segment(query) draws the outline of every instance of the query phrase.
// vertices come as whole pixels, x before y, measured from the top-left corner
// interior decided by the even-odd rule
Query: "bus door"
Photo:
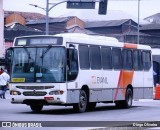
[[[67,78],[65,79],[67,79],[67,83],[66,83],[69,94],[67,94],[71,97],[68,99],[72,99],[73,100],[70,102],[75,103],[80,99],[77,98],[76,100],[77,95],[76,97],[75,94],[78,95],[78,85],[79,81],[78,74],[78,54],[77,50],[78,46],[76,44],[70,43],[72,44],[68,43],[67,44],[67,56],[66,71],[67,75],[66,73]]]

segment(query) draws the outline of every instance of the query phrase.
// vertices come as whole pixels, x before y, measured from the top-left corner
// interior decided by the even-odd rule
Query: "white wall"
[[[0,57],[4,57],[4,15],[3,4],[3,0],[0,0]]]

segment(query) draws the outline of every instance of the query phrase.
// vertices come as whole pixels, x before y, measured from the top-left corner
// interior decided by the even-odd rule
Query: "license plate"
[[[25,82],[25,78],[12,78],[12,82]]]

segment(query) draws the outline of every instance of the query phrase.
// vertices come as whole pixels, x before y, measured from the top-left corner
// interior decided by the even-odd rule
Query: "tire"
[[[37,113],[41,111],[43,107],[43,105],[30,105],[30,107],[32,111]]]
[[[126,98],[125,96],[126,100],[125,99],[124,104],[125,108],[130,108],[132,105],[133,97],[133,93],[131,89],[129,87],[126,92]]]
[[[79,97],[79,103],[74,104],[73,107],[74,110],[79,113],[82,113],[86,111],[88,101],[86,92],[83,90],[81,90]]]
[[[87,111],[93,111],[94,110],[96,106],[96,102],[90,102],[92,103],[88,103],[87,107]]]
[[[125,100],[123,101],[116,101],[115,103],[117,108],[130,108],[132,106],[133,94],[132,90],[129,88],[126,90]]]

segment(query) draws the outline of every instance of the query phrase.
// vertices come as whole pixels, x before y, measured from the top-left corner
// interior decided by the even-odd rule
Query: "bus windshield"
[[[28,47],[18,48],[14,48],[13,53],[13,60],[11,78],[11,82],[41,82],[46,83],[61,82],[65,82],[65,62],[66,58],[65,53],[65,48],[63,47],[55,47],[50,46],[46,47]]]

